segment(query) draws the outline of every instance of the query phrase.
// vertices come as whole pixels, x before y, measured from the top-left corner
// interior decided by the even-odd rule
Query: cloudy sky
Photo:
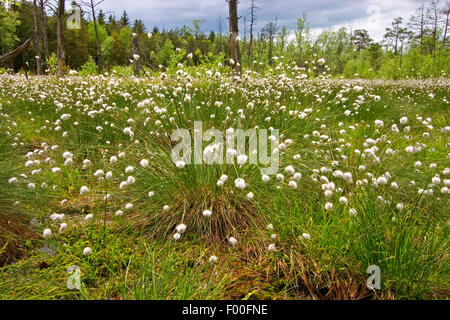
[[[336,29],[343,26],[354,29],[363,28],[368,29],[373,39],[377,41],[381,40],[386,28],[396,16],[401,16],[408,20],[423,0],[256,0],[258,20],[256,30],[257,33],[268,20],[278,18],[278,25],[285,25],[289,30],[293,30],[296,18],[306,12],[313,34],[317,34],[324,29]],[[205,20],[200,26],[204,32],[219,31],[219,17],[221,17],[223,30],[228,31],[228,22],[227,17],[228,13],[226,0],[105,0],[101,7],[106,11],[114,14],[119,18],[123,10],[127,11],[131,19],[142,19],[150,31],[155,25],[161,28],[168,29],[185,25],[192,25],[192,21],[198,19]],[[240,26],[241,37],[244,30],[243,24],[245,16],[249,15],[250,0],[240,0],[239,4]]]

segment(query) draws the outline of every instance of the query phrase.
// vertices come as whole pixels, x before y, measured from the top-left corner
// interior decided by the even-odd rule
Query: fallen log
[[[1,67],[9,63],[10,62],[19,55],[26,51],[30,45],[32,40],[31,38],[26,41],[23,44],[12,51],[2,56],[0,56],[0,67]]]

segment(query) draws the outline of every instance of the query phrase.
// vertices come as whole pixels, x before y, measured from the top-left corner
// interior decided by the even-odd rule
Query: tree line
[[[113,70],[138,75],[146,71],[164,70],[175,63],[186,61],[193,65],[198,65],[219,62],[231,66],[236,74],[249,69],[262,73],[272,71],[282,65],[288,68],[318,74],[314,62],[322,58],[327,62],[322,71],[335,76],[374,78],[378,77],[393,78],[422,78],[446,76],[449,72],[450,60],[448,36],[450,1],[432,0],[419,6],[412,17],[396,17],[387,28],[383,40],[375,43],[367,30],[342,28],[335,30],[325,30],[313,38],[306,13],[296,19],[293,30],[279,24],[275,16],[264,24],[259,31],[256,27],[260,2],[252,0],[249,8],[240,8],[238,17],[238,0],[224,0],[229,10],[228,18],[219,16],[217,22],[219,31],[206,33],[201,29],[203,20],[193,20],[192,25],[166,30],[155,26],[149,30],[140,19],[131,21],[126,11],[117,17],[102,10],[104,0],[73,1],[69,4],[64,0],[1,1],[0,6],[0,55],[4,55],[32,38],[31,48],[23,53],[22,59],[15,59],[6,66],[16,71],[27,70],[37,74],[58,74],[62,76],[72,70],[93,74]],[[79,12],[79,19],[71,29],[67,23],[75,12]]]

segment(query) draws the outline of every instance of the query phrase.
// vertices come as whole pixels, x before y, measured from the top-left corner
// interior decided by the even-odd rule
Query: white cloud
[[[290,31],[294,28],[296,17],[301,17],[303,12],[307,13],[310,25],[314,35],[327,28],[336,29],[351,26],[353,30],[360,28],[367,29],[372,37],[377,41],[382,39],[385,31],[395,17],[401,16],[408,20],[411,15],[420,4],[422,0],[347,0],[343,1],[327,0],[256,0],[256,4],[259,8],[256,12],[258,18],[255,32],[259,32],[266,22],[277,17],[279,25],[285,25]],[[113,12],[118,19],[125,9],[128,13],[131,20],[138,19],[143,20],[148,30],[152,29],[155,25],[161,28],[169,29],[186,25],[191,25],[194,19],[203,19],[202,30],[207,32],[211,30],[218,31],[219,14],[222,16],[222,28],[225,33],[228,29],[228,22],[227,17],[228,13],[226,0],[192,0],[188,1],[182,0],[129,0],[125,2],[121,0],[107,0],[101,5],[105,12]],[[240,28],[241,34],[244,30],[243,23],[243,17],[249,14],[250,0],[242,0],[239,2]]]
[[[356,19],[349,21],[346,23],[341,23],[330,26],[330,29],[336,30],[342,27],[353,30],[360,29],[366,29],[375,41],[381,41],[387,27],[390,27],[392,22],[395,18],[400,16],[404,18],[405,25],[409,19],[414,13],[418,6],[418,2],[410,0],[398,0],[394,1],[390,0],[379,0],[377,1],[366,1],[366,15]],[[314,28],[312,33],[317,34],[326,28]]]

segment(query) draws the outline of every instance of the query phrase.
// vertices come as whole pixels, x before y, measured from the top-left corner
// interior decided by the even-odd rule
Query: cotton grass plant
[[[41,238],[22,247],[31,256],[1,270],[1,276],[13,275],[0,286],[1,297],[12,296],[11,288],[15,287],[17,298],[35,297],[157,299],[183,298],[190,299],[237,298],[428,298],[445,297],[448,290],[448,211],[449,165],[448,80],[395,82],[329,79],[324,65],[314,74],[285,66],[280,62],[264,75],[249,71],[240,78],[232,76],[223,65],[211,62],[206,71],[175,63],[168,71],[145,78],[125,77],[109,74],[86,77],[70,76],[60,81],[48,78],[25,79],[17,76],[1,75],[0,151],[1,155],[0,190],[2,225],[10,216],[33,218],[32,231]],[[177,142],[171,140],[172,132],[185,128],[194,136],[194,121],[201,121],[203,131],[214,128],[225,134],[230,129],[278,129],[279,168],[273,176],[262,173],[263,164],[248,164],[249,147],[231,163],[217,164],[173,162],[170,154]],[[70,265],[78,265],[83,273],[83,289],[76,294],[55,283],[63,283]],[[367,267],[378,265],[382,273],[382,289],[376,292],[366,287]],[[53,272],[55,288],[47,290],[43,284]],[[18,275],[31,271],[28,286]],[[203,152],[211,142],[204,141],[202,147]]]

